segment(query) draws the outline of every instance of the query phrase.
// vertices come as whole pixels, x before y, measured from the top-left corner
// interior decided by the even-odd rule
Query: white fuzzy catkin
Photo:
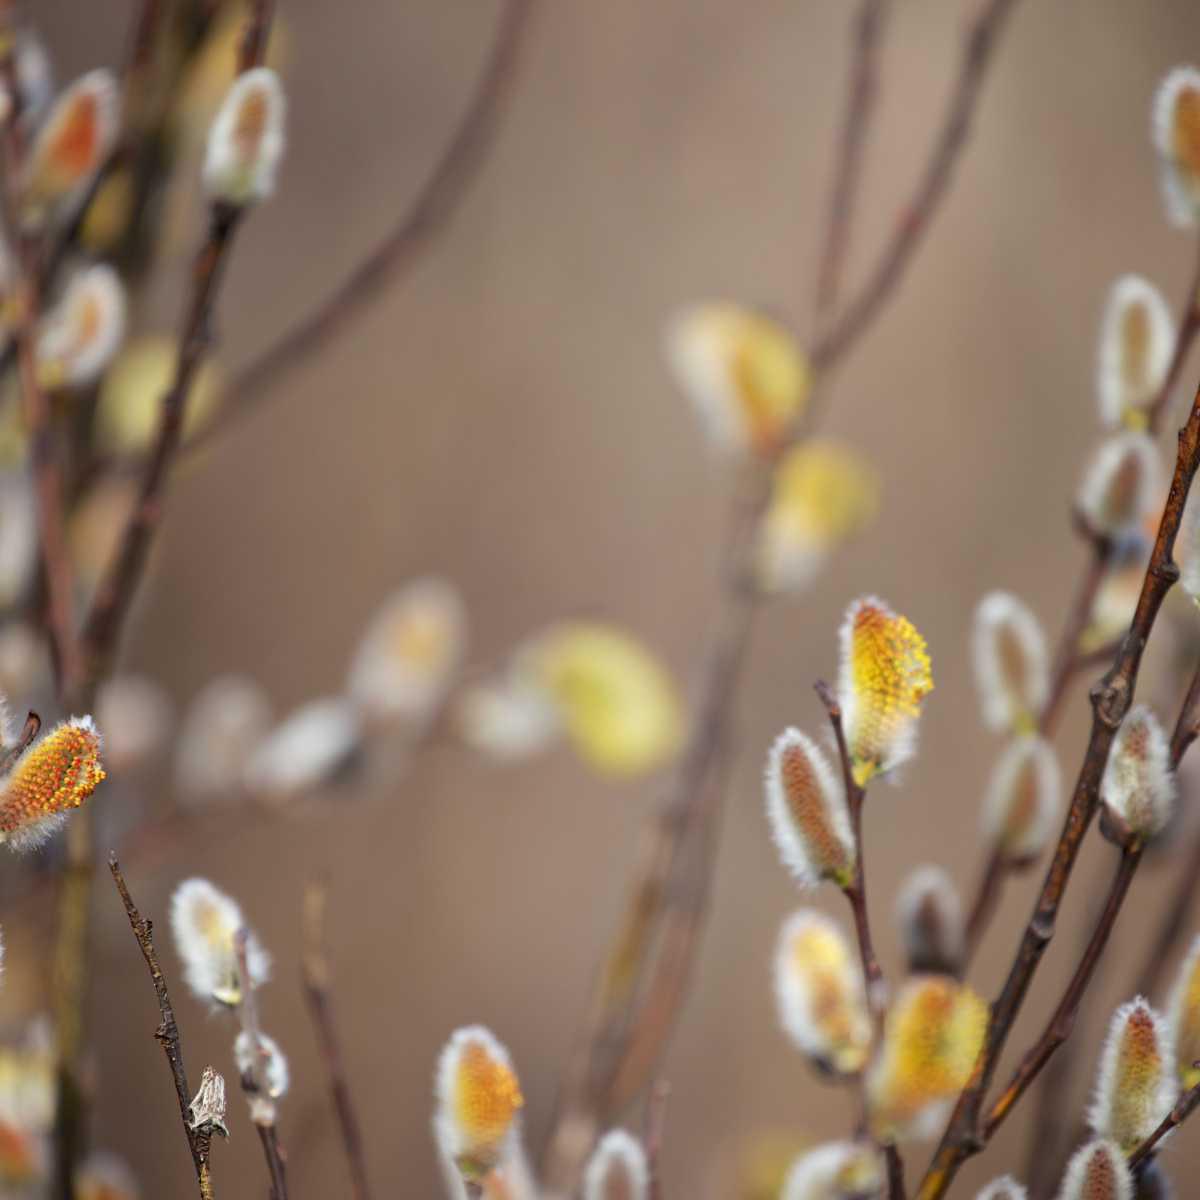
[[[983,1190],[978,1193],[976,1200],[1028,1200],[1028,1190],[1010,1175],[1006,1175],[989,1183]]]
[[[1200,208],[1200,163],[1197,159],[1196,123],[1200,120],[1200,71],[1191,66],[1181,66],[1170,71],[1160,85],[1154,98],[1152,114],[1152,136],[1159,159],[1162,189],[1169,219],[1179,227],[1195,226]]]
[[[77,1166],[74,1173],[74,1200],[139,1200],[141,1191],[136,1178],[125,1161],[113,1154],[101,1151],[92,1153]]]
[[[262,686],[247,676],[227,675],[214,678],[195,696],[184,715],[177,743],[175,774],[182,795],[189,804],[235,799],[244,789],[244,774],[248,761],[269,732],[272,720],[271,702]]]
[[[1150,435],[1140,432],[1124,432],[1112,436],[1102,443],[1094,454],[1084,474],[1077,497],[1078,509],[1092,533],[1113,538],[1124,538],[1136,535],[1158,498],[1162,477],[1162,464],[1157,447]]]
[[[1058,1200],[1133,1200],[1134,1190],[1133,1180],[1124,1155],[1111,1141],[1095,1140],[1085,1145],[1073,1155],[1067,1166]]]
[[[1155,401],[1168,373],[1175,345],[1175,328],[1168,306],[1160,291],[1144,277],[1131,274],[1117,280],[1110,291],[1102,321],[1098,355],[1097,392],[1101,421],[1113,429],[1128,420],[1137,420],[1136,415]]]
[[[269,68],[259,67],[244,72],[234,81],[210,129],[203,168],[203,184],[212,199],[236,206],[243,206],[266,200],[274,191],[276,176],[285,146],[286,101],[278,76]]]
[[[351,762],[361,745],[363,732],[358,712],[348,699],[336,697],[311,701],[287,716],[265,739],[249,759],[245,773],[246,788],[252,793],[278,798],[290,797],[329,782]]]
[[[1007,592],[993,591],[982,599],[975,612],[971,640],[972,658],[984,721],[990,729],[1009,730],[1028,726],[1035,721],[1049,695],[1049,660],[1044,632],[1035,615],[1020,599]]]
[[[1171,766],[1169,741],[1159,721],[1146,705],[1137,705],[1125,716],[1112,745],[1101,784],[1100,797],[1107,808],[1117,815],[1133,834],[1142,839],[1154,837],[1164,829],[1173,813],[1177,791],[1175,776]]]
[[[650,1174],[646,1153],[641,1142],[623,1129],[613,1129],[601,1138],[588,1162],[583,1175],[583,1200],[611,1200],[614,1196],[624,1200],[645,1200],[649,1196]]]
[[[519,1121],[518,1112],[522,1102],[510,1053],[486,1027],[477,1025],[457,1029],[443,1049],[436,1069],[434,1131],[439,1150],[446,1160],[461,1171],[483,1175],[513,1154],[518,1141]],[[472,1093],[464,1096],[463,1089]]]
[[[996,763],[990,778],[982,810],[982,834],[986,847],[997,850],[1007,860],[1017,862],[1031,860],[1042,853],[1058,825],[1061,809],[1061,772],[1054,747],[1046,739],[1030,735],[1016,738],[1005,747]]]
[[[867,1142],[841,1141],[823,1144],[802,1153],[789,1168],[780,1193],[780,1200],[825,1200],[845,1196],[875,1196],[884,1186],[883,1166],[878,1151]]]
[[[774,955],[774,979],[777,1008],[782,1028],[799,1050],[819,1064],[838,1073],[854,1072],[862,1068],[870,1045],[871,1026],[861,968],[855,955],[836,921],[815,910],[798,910],[783,923]]]
[[[1174,1048],[1166,1021],[1143,998],[1139,997],[1117,1009],[1111,1021],[1100,1059],[1094,1098],[1088,1112],[1089,1126],[1096,1135],[1116,1143],[1124,1153],[1130,1153],[1153,1132],[1172,1108],[1179,1091]]]
[[[177,952],[183,964],[185,982],[197,997],[205,1003],[237,1006],[242,999],[238,976],[235,936],[246,925],[239,904],[206,880],[195,876],[181,883],[172,895],[170,916]],[[270,958],[253,933],[249,931],[246,943],[247,969],[252,987],[260,986],[269,976]]]
[[[1176,1069],[1182,1087],[1189,1088],[1200,1082],[1200,1070],[1193,1065],[1200,1060],[1200,936],[1196,936],[1180,967],[1168,1001],[1166,1016],[1176,1056]]]
[[[948,873],[938,865],[925,864],[912,871],[901,886],[896,900],[896,920],[906,952],[909,971],[958,974],[965,954],[965,923],[960,896]]]
[[[25,220],[36,223],[43,219],[49,209],[63,203],[76,203],[113,148],[120,128],[120,88],[113,72],[97,68],[76,80],[59,95],[39,128],[31,149],[22,185]]]
[[[105,264],[95,264],[77,273],[71,280],[58,304],[45,318],[39,331],[36,350],[39,369],[47,386],[82,386],[96,381],[116,354],[124,338],[127,323],[125,289],[116,270]]]
[[[112,678],[99,689],[96,702],[96,723],[104,739],[106,767],[116,773],[137,769],[149,761],[165,746],[171,729],[172,711],[170,699],[163,687],[148,677],[135,674],[122,674]]]
[[[240,1076],[262,1080],[270,1100],[278,1100],[287,1093],[290,1083],[290,1072],[287,1059],[274,1039],[261,1032],[257,1034],[257,1044],[248,1030],[243,1029],[237,1034],[234,1044],[234,1057]]]
[[[466,611],[458,592],[447,581],[429,576],[409,582],[387,599],[369,623],[352,663],[347,680],[347,694],[371,723],[388,724],[395,722],[419,731],[433,716],[444,699],[462,660],[466,639]]]
[[[843,885],[851,878],[855,859],[854,843],[844,785],[828,758],[810,738],[792,727],[781,733],[770,748],[765,775],[766,812],[770,830],[784,864],[802,886],[812,887],[829,878]]]

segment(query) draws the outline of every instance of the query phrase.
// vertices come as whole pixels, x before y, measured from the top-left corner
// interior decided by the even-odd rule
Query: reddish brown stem
[[[854,24],[854,52],[847,100],[825,238],[818,276],[814,318],[820,332],[836,305],[849,244],[867,134],[876,96],[880,44],[891,0],[862,0]]]
[[[1155,1130],[1129,1157],[1129,1167],[1135,1171],[1145,1163],[1165,1136],[1185,1121],[1200,1104],[1200,1083],[1183,1093],[1170,1112]]]
[[[984,0],[967,34],[962,65],[943,126],[914,195],[873,271],[834,326],[813,347],[812,360],[818,368],[828,368],[840,359],[876,319],[906,270],[947,193],[956,164],[965,145],[987,71],[1001,30],[1016,0]]]
[[[1093,721],[1087,748],[1057,846],[1004,987],[993,1005],[984,1048],[968,1085],[964,1091],[918,1194],[920,1200],[936,1200],[945,1194],[963,1162],[982,1147],[978,1126],[983,1101],[1008,1037],[1047,945],[1053,937],[1058,911],[1083,840],[1095,812],[1100,781],[1115,734],[1131,704],[1144,651],[1164,598],[1180,575],[1172,553],[1191,484],[1200,460],[1200,395],[1198,391],[1187,422],[1179,435],[1177,458],[1170,489],[1130,628],[1112,667],[1092,690]]]
[[[325,1068],[330,1095],[337,1118],[355,1200],[372,1200],[361,1128],[349,1085],[330,996],[330,970],[326,952],[324,931],[327,894],[323,884],[312,883],[305,889],[303,930],[302,985]]]
[[[448,226],[470,188],[495,141],[516,75],[516,70],[536,0],[506,0],[488,63],[448,144],[402,219],[350,272],[347,277],[236,375],[226,394],[222,411],[205,432],[188,443],[186,454],[233,425],[267,399],[284,394],[283,382],[352,325],[353,319],[392,282],[401,277]]]
[[[1102,911],[1073,976],[1039,1039],[1024,1057],[1010,1082],[993,1105],[984,1123],[982,1133],[985,1141],[990,1139],[1058,1048],[1071,1034],[1086,990],[1107,944],[1141,858],[1141,848],[1135,846],[1123,850]]]
[[[994,848],[986,860],[966,924],[963,967],[964,973],[980,942],[985,931],[997,909],[1009,868],[1002,854]]]
[[[180,1036],[164,975],[159,964],[154,946],[151,922],[143,918],[134,903],[116,857],[112,855],[109,860],[109,868],[125,909],[131,928],[138,943],[150,974],[158,1002],[160,1022],[154,1036],[163,1049],[172,1073],[181,1119],[196,1173],[202,1200],[212,1200],[213,1195],[209,1165],[210,1133],[193,1127],[190,1111],[191,1093],[186,1074]]]

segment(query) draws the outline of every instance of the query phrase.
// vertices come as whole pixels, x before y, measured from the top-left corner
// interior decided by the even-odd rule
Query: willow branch
[[[971,904],[965,930],[965,942],[963,964],[964,971],[971,960],[997,910],[1006,877],[1012,869],[999,849],[993,849],[988,855],[977,886],[975,896]]]
[[[181,1119],[196,1174],[202,1200],[214,1200],[209,1162],[211,1132],[202,1127],[194,1128],[190,1113],[191,1093],[187,1078],[179,1032],[168,990],[154,947],[151,922],[142,917],[131,896],[116,856],[112,855],[109,860],[109,868],[150,974],[158,1002],[160,1022],[154,1036],[162,1047],[172,1073]]]
[[[512,91],[535,0],[506,0],[490,55],[466,109],[447,146],[404,215],[331,292],[321,298],[310,311],[238,372],[226,391],[222,408],[212,423],[185,447],[185,455],[228,429],[269,398],[284,394],[280,384],[344,332],[361,311],[414,265],[424,251],[445,231],[480,172],[501,127],[501,119]]]
[[[645,1150],[649,1176],[648,1200],[663,1200],[663,1188],[661,1174],[661,1155],[668,1105],[671,1089],[668,1082],[660,1080],[653,1088],[646,1107],[643,1142]]]
[[[1142,855],[1141,846],[1130,846],[1122,851],[1104,906],[1088,943],[1055,1011],[1034,1046],[1027,1052],[1007,1086],[993,1105],[983,1125],[982,1136],[985,1141],[990,1140],[1026,1090],[1073,1031],[1080,1005],[1111,934]]]
[[[1091,692],[1093,718],[1089,740],[1062,831],[1033,912],[1023,934],[1010,973],[993,1007],[984,1047],[918,1194],[920,1200],[935,1200],[944,1195],[965,1159],[980,1150],[979,1122],[983,1101],[1008,1037],[1047,945],[1053,937],[1058,911],[1084,837],[1095,813],[1100,782],[1114,737],[1131,704],[1144,651],[1164,598],[1180,573],[1172,555],[1186,500],[1200,459],[1200,395],[1198,391],[1185,427],[1180,431],[1176,464],[1169,492],[1130,628],[1111,668]]]
[[[325,943],[325,919],[327,892],[323,884],[310,883],[304,892],[303,923],[302,987],[324,1064],[331,1098],[338,1122],[355,1200],[372,1200],[361,1129],[346,1072],[330,996],[330,972]]]
[[[1200,1083],[1183,1093],[1170,1112],[1159,1125],[1133,1153],[1129,1158],[1129,1167],[1135,1171],[1145,1163],[1165,1136],[1185,1121],[1200,1104]]]
[[[880,46],[891,0],[862,0],[854,24],[854,51],[845,114],[821,260],[818,270],[815,317],[818,329],[823,331],[824,324],[836,306],[850,239],[867,133],[876,97]]]
[[[887,1001],[887,988],[872,938],[866,893],[862,820],[865,791],[855,778],[845,736],[841,707],[829,685],[819,680],[814,687],[827,712],[838,752],[850,816],[855,856],[853,878],[842,889],[852,911],[868,1001],[874,1022],[875,1046],[881,1045]],[[903,1160],[894,1142],[882,1146],[887,1164],[889,1200],[906,1200]]]
[[[965,146],[984,82],[1001,30],[1016,0],[983,0],[967,35],[962,63],[943,126],[913,196],[870,276],[833,326],[817,341],[812,354],[813,365],[823,369],[834,365],[872,324],[898,285],[948,191],[956,165]]]

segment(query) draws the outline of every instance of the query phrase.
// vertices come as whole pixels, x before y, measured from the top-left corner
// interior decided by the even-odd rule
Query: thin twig
[[[1109,939],[1142,855],[1141,845],[1124,849],[1113,877],[1105,904],[1075,971],[1057,1007],[1038,1040],[1021,1061],[1010,1082],[993,1105],[984,1123],[982,1133],[984,1140],[989,1140],[1058,1048],[1071,1035],[1082,999]]]
[[[845,736],[841,707],[831,687],[823,680],[813,685],[826,710],[834,735],[839,757],[850,816],[855,858],[852,881],[841,889],[852,909],[868,1002],[874,1021],[874,1039],[876,1050],[881,1046],[887,1002],[887,989],[872,939],[865,885],[864,846],[862,831],[862,815],[866,792],[855,778]],[[888,1174],[889,1200],[905,1200],[904,1166],[897,1147],[891,1141],[883,1146]],[[865,1088],[865,1078],[859,1080]]]
[[[1200,1104],[1200,1084],[1197,1084],[1183,1093],[1170,1112],[1156,1128],[1129,1157],[1129,1166],[1134,1172],[1143,1165],[1165,1136],[1185,1121]]]
[[[150,974],[158,1002],[160,1022],[154,1036],[162,1047],[171,1070],[182,1122],[197,1178],[202,1200],[214,1200],[209,1161],[211,1130],[204,1127],[194,1128],[190,1113],[191,1093],[185,1069],[180,1035],[164,977],[154,948],[151,922],[143,918],[134,903],[115,854],[109,857],[109,868]]]
[[[252,1051],[250,1070],[241,1073],[240,1082],[249,1102],[252,1120],[258,1133],[269,1175],[271,1200],[289,1200],[286,1173],[286,1154],[278,1138],[275,1106],[266,1075],[267,1051],[263,1044],[257,1018],[253,979],[248,968],[248,931],[242,927],[235,935],[235,951],[240,999],[238,1006],[238,1015]]]
[[[997,910],[1005,880],[1011,869],[1003,854],[997,847],[989,853],[982,871],[974,899],[971,904],[965,930],[963,966],[964,971],[974,955],[991,920]]]
[[[303,992],[307,1003],[325,1068],[329,1090],[341,1134],[355,1200],[372,1200],[361,1128],[350,1089],[330,997],[330,974],[324,934],[327,890],[322,883],[312,882],[305,889],[303,905],[303,947],[301,972]]]
[[[817,368],[827,368],[839,361],[876,318],[901,279],[947,192],[957,163],[966,142],[984,81],[1000,32],[1016,0],[984,0],[967,34],[962,65],[941,132],[911,201],[873,271],[832,328],[813,347],[812,360]]]
[[[936,1200],[945,1194],[963,1162],[982,1147],[979,1131],[980,1111],[999,1059],[1042,956],[1053,935],[1058,911],[1081,845],[1095,813],[1100,782],[1112,742],[1132,700],[1145,647],[1166,594],[1180,575],[1172,553],[1190,487],[1200,459],[1200,395],[1198,391],[1186,424],[1180,432],[1176,464],[1167,500],[1130,628],[1112,667],[1092,690],[1093,721],[1090,736],[1065,823],[1031,917],[1024,932],[1007,979],[992,1009],[985,1044],[970,1080],[959,1101],[919,1193],[919,1200]]]
[[[891,0],[862,0],[854,24],[854,50],[848,94],[822,255],[818,273],[814,316],[819,333],[823,332],[826,321],[836,306],[851,234],[867,133],[876,96],[880,44]]]
[[[449,225],[483,165],[501,127],[501,119],[512,90],[535,0],[506,0],[493,46],[476,88],[446,148],[397,225],[384,236],[332,291],[322,297],[312,309],[237,373],[227,390],[220,411],[214,420],[183,449],[185,455],[231,427],[268,398],[284,394],[281,383],[352,325],[352,320],[389,285],[402,276]]]

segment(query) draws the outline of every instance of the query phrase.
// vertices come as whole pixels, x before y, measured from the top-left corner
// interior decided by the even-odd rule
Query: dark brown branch
[[[330,997],[330,972],[325,945],[325,917],[327,893],[323,884],[310,883],[304,893],[303,923],[302,986],[325,1068],[330,1095],[337,1118],[350,1175],[352,1193],[356,1200],[372,1200],[361,1128],[349,1085]]]
[[[1028,1051],[1015,1072],[1013,1078],[993,1105],[984,1124],[982,1133],[985,1141],[991,1138],[1024,1093],[1073,1030],[1082,1000],[1110,936],[1141,858],[1141,846],[1132,846],[1123,850],[1103,908],[1087,946],[1057,1007],[1035,1045]]]
[[[181,1119],[197,1178],[202,1200],[214,1200],[209,1161],[212,1128],[194,1128],[190,1113],[191,1093],[186,1074],[180,1036],[166,984],[154,947],[151,922],[143,918],[134,903],[115,855],[110,855],[109,868],[150,974],[158,1002],[160,1022],[154,1036],[162,1047],[172,1073]]]
[[[534,0],[506,0],[489,60],[452,138],[402,219],[350,272],[345,279],[237,374],[225,395],[221,412],[202,434],[189,442],[186,453],[226,430],[269,397],[282,394],[281,383],[346,330],[354,318],[390,284],[402,276],[448,226],[483,165],[499,131],[534,6]]]
[[[957,163],[964,148],[998,36],[1016,0],[984,0],[967,35],[962,65],[941,131],[913,197],[871,275],[831,329],[821,337],[813,349],[812,360],[817,368],[827,368],[839,361],[876,318],[898,284],[947,193]]]
[[[852,227],[867,132],[876,97],[879,50],[891,0],[862,0],[854,24],[854,54],[825,239],[819,268],[815,306],[815,320],[819,334],[837,303]]]
[[[1084,837],[1095,813],[1100,782],[1114,736],[1131,704],[1145,648],[1164,598],[1180,575],[1172,553],[1193,477],[1200,462],[1200,395],[1198,391],[1187,422],[1179,434],[1176,464],[1167,500],[1130,628],[1112,667],[1091,691],[1093,718],[1089,740],[1062,831],[1033,912],[1020,943],[1008,977],[993,1007],[984,1047],[969,1084],[964,1091],[919,1192],[919,1200],[935,1200],[944,1195],[965,1159],[980,1149],[979,1124],[983,1101],[1008,1037],[1047,945],[1053,937],[1058,911]]]
[[[1133,1153],[1129,1158],[1129,1167],[1135,1171],[1145,1163],[1165,1136],[1185,1121],[1200,1104],[1200,1083],[1183,1093],[1170,1112],[1155,1130]]]

